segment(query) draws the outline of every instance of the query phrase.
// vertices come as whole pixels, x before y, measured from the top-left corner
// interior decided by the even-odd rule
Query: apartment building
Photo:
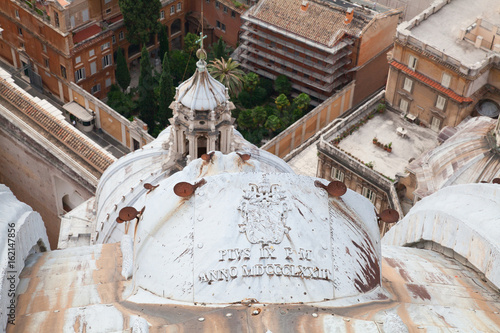
[[[119,6],[118,0],[60,0],[48,2],[44,1],[9,0],[0,0],[0,58],[24,72],[34,87],[50,92],[62,101],[72,101],[74,96],[69,83],[74,82],[98,98],[104,98],[114,80],[114,63],[118,46],[123,48],[129,63],[140,57],[140,46],[130,45],[125,38],[126,32]],[[182,44],[186,11],[184,1],[180,0],[167,0],[162,2],[160,21],[167,26],[171,43],[179,48]],[[146,45],[152,51],[159,45],[155,35]]]
[[[374,9],[352,2],[342,1],[262,0],[242,15],[244,32],[241,36],[242,43],[235,53],[236,57],[248,71],[252,71],[273,80],[279,75],[286,75],[290,80],[295,93],[305,92],[311,96],[313,104],[319,104],[351,81],[356,80],[353,104],[357,104],[385,85],[388,68],[386,54],[392,47],[392,37],[396,29],[401,11],[379,5]]]
[[[434,3],[415,18],[398,26],[393,53],[389,57],[390,67],[386,97],[389,104],[403,113],[408,119],[431,127],[434,131],[439,131],[446,126],[456,127],[467,116],[481,115],[496,118],[500,112],[500,2],[493,0],[478,0],[472,6],[469,0],[443,0]]]

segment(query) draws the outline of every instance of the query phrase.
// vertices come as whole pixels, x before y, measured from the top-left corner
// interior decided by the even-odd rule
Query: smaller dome
[[[181,84],[178,88],[178,102],[193,110],[203,111],[214,110],[215,108],[228,100],[226,93],[226,88],[223,84],[211,77],[206,68],[206,62],[200,59],[197,63],[197,69],[194,75],[189,79]]]
[[[499,105],[495,102],[491,100],[487,99],[483,100],[481,100],[476,106],[477,111],[481,116],[485,116],[496,119],[499,115],[500,114],[500,110]]]

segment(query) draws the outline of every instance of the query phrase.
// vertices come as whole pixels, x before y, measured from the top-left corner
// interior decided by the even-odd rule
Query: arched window
[[[180,19],[176,19],[172,24],[170,30],[171,31],[171,35],[173,35],[181,31],[181,21]]]

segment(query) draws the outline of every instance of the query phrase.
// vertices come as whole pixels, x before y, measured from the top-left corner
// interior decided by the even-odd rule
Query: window
[[[223,8],[223,12],[226,13],[228,12],[228,7],[224,5]]]
[[[90,66],[91,75],[94,75],[97,71],[97,69],[96,62],[92,62],[91,61]]]
[[[110,42],[108,42],[102,45],[101,46],[101,51],[102,51],[109,48],[110,46]]]
[[[231,12],[231,17],[234,18],[236,17],[236,13],[233,9]]]
[[[177,5],[177,11],[181,11],[182,9],[182,4],[180,1]]]
[[[77,82],[83,79],[85,79],[85,68],[81,68],[75,71],[75,81]]]
[[[112,35],[112,43],[115,44],[116,44],[116,39],[115,35]]]
[[[58,27],[60,26],[58,12],[54,12],[54,18],[55,26]]]
[[[220,8],[220,4],[219,1],[216,1],[215,3],[215,7],[218,8]]]
[[[19,12],[16,8],[15,11],[15,16],[18,20],[20,18],[19,13]],[[57,13],[56,14],[57,16]]]
[[[173,15],[175,12],[175,7],[173,4],[170,9],[170,15]]]
[[[163,9],[161,12],[160,10],[160,18],[161,20],[165,19],[165,13]]]
[[[441,110],[443,110],[445,106],[446,99],[443,97],[439,95],[438,95],[435,107]]]
[[[4,30],[4,29],[0,27],[0,39],[2,37],[2,33]]]
[[[24,42],[20,42],[20,48],[24,50],[25,48],[25,46]]]
[[[91,93],[94,94],[100,91],[101,90],[101,86],[102,85],[98,84],[91,87]]]
[[[409,59],[408,67],[414,71],[415,71],[417,63],[417,58],[412,55],[411,56],[410,54]]]
[[[206,0],[206,3],[210,3],[210,0]]]
[[[95,54],[95,50],[93,49],[89,51],[89,57],[93,57]]]
[[[400,103],[399,107],[401,111],[406,114],[408,111],[408,103],[405,99],[401,99],[400,102]]]
[[[220,29],[221,25],[220,21],[217,20],[216,23],[216,27]]]
[[[79,56],[75,58],[75,63],[77,64],[81,62],[81,56]]]
[[[104,68],[111,65],[112,63],[112,55],[110,54],[107,55],[102,58],[102,67]]]
[[[338,169],[333,167],[332,166],[331,173],[331,178],[335,180],[337,180],[343,182],[344,180],[344,173]]]
[[[404,87],[402,88],[408,92],[411,92],[411,88],[412,88],[413,81],[406,77],[404,83]]]
[[[309,75],[307,74],[305,74],[303,75],[305,79],[309,79]]]
[[[370,189],[363,187],[363,190],[362,195],[369,199],[372,203],[375,203],[376,196],[375,192]]]
[[[440,128],[441,120],[439,118],[433,117],[432,120],[431,125],[431,129],[437,132],[438,132]]]
[[[446,88],[449,88],[451,81],[451,76],[445,73],[443,73],[441,84]]]
[[[43,58],[44,60],[44,66],[47,68],[51,67],[49,65],[49,59],[47,58]]]
[[[111,78],[107,78],[105,81],[105,86],[106,88],[111,86]]]
[[[18,34],[21,36],[23,36],[23,32],[22,28],[18,28]]]
[[[66,69],[65,67],[61,65],[60,68],[61,76],[66,79],[67,78]]]
[[[276,46],[276,43],[272,41],[271,41],[269,45],[270,48],[271,46],[271,48]]]
[[[104,3],[106,4],[111,2],[111,0],[105,0]]]
[[[76,17],[72,16],[70,18],[70,23],[72,28],[76,27],[75,26],[75,18]]]
[[[119,39],[120,41],[124,39],[124,32],[122,31],[120,31],[118,37],[119,35]]]
[[[45,53],[47,53],[47,46],[44,44],[42,44],[42,51]]]
[[[225,32],[226,31],[226,27],[225,24],[221,23],[221,30]]]
[[[85,22],[89,20],[89,11],[90,10],[86,9],[82,11],[82,18],[83,22]]]
[[[106,14],[110,14],[112,10],[111,8],[107,8],[105,11]]]

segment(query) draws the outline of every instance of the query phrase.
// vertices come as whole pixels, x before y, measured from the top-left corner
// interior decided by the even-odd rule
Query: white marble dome
[[[229,303],[252,299],[267,303],[280,303],[317,302],[362,295],[380,287],[380,242],[374,208],[364,197],[350,190],[340,198],[329,197],[326,191],[313,185],[316,178],[291,174],[259,172],[259,162],[251,159],[245,162],[235,153],[227,155],[216,153],[210,161],[194,160],[183,170],[160,182],[159,187],[147,195],[144,201],[145,210],[136,230],[134,246],[133,294],[143,297],[194,303]],[[172,190],[178,182],[194,183],[203,178],[207,183],[198,188],[192,196],[185,198],[177,196]]]
[[[202,60],[197,61],[197,69],[195,73],[192,77],[181,84],[177,89],[178,98],[175,99],[191,110],[204,111],[209,111],[214,109],[229,100],[226,90],[228,89],[221,83],[213,78],[208,72],[206,68],[206,63]]]

